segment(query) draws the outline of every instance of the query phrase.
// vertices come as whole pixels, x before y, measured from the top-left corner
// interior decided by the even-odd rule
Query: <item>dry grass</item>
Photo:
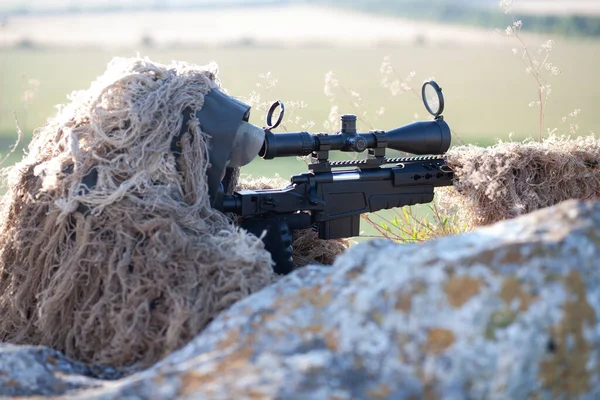
[[[568,199],[597,200],[600,196],[600,141],[592,136],[574,138],[550,136],[541,142],[528,141],[523,143],[507,142],[484,148],[473,146],[460,146],[449,151],[447,155],[448,164],[455,172],[456,181],[453,188],[442,190],[441,201],[445,208],[458,215],[461,223],[467,226],[485,225],[531,212],[538,209],[551,206]]]

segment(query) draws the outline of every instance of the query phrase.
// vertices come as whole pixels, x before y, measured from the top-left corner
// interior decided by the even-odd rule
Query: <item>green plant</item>
[[[417,243],[433,239],[438,237],[452,235],[462,233],[468,231],[470,227],[461,225],[456,218],[442,210],[437,204],[433,203],[428,205],[420,206],[404,207],[398,211],[394,212],[393,218],[389,219],[377,213],[362,215],[363,220],[377,232],[379,236],[401,243]],[[428,211],[427,215],[423,216],[419,216],[420,207],[425,207]]]

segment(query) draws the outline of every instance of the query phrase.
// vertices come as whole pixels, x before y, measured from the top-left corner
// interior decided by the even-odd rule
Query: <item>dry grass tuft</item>
[[[447,153],[447,162],[454,171],[457,180],[453,188],[447,188],[439,191],[441,205],[447,210],[458,213],[459,220],[467,226],[485,225],[531,212],[538,209],[551,206],[568,199],[592,200],[600,198],[600,141],[593,136],[573,138],[551,136],[540,142],[529,141],[522,143],[507,142],[484,148],[471,145],[455,147]]]

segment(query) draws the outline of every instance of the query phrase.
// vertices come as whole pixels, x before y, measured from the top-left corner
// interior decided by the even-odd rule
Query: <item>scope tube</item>
[[[432,154],[440,154],[444,153],[449,149],[451,142],[451,132],[449,126],[442,118],[431,121],[421,121],[412,123],[386,132],[388,143],[388,148],[419,155]]]
[[[340,134],[311,134],[307,132],[283,133],[274,134],[270,132],[266,132],[264,144],[258,155],[265,159],[271,159],[277,157],[310,155],[313,151],[328,150],[337,150],[348,151],[350,140],[357,137],[362,138],[366,144],[366,148],[377,148],[377,137],[374,133]],[[450,146],[451,140],[450,128],[442,118],[431,121],[425,121],[415,122],[383,133],[387,142],[386,148],[419,155],[432,154],[441,154],[446,152]]]

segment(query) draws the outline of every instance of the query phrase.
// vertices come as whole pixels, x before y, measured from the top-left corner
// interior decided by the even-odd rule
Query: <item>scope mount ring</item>
[[[274,129],[278,127],[282,121],[284,114],[285,108],[283,102],[277,99],[270,107],[267,113],[266,118],[266,130],[270,130]],[[280,110],[275,124],[272,123],[272,117],[274,113],[279,107]]]

